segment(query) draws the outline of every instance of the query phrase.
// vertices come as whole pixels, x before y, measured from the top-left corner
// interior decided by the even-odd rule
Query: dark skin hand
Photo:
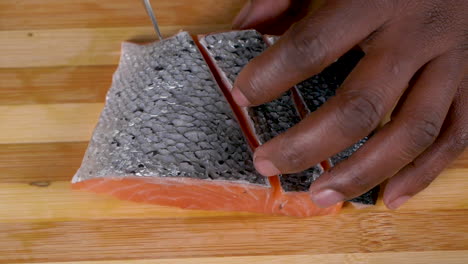
[[[391,119],[361,148],[351,157],[320,177],[310,188],[311,197],[318,206],[325,207],[360,195],[389,178],[383,199],[388,208],[395,209],[429,185],[451,161],[464,151],[468,144],[468,0],[326,0],[317,11],[311,12],[313,1],[275,0],[251,0],[243,9],[234,22],[234,29],[258,28],[264,33],[285,33],[278,42],[248,64],[237,78],[233,92],[234,99],[241,106],[257,105],[273,100],[294,85],[321,71],[354,46],[360,46],[366,54],[342,85],[335,96],[297,125],[261,146],[254,153],[254,163],[258,171],[265,176],[298,172],[306,169],[352,145],[375,130],[384,116],[394,108]]]

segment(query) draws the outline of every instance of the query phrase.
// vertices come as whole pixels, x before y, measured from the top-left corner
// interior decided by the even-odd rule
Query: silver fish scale
[[[332,165],[333,166],[347,159],[361,147],[365,144],[364,143],[368,140],[368,137],[366,137],[362,139],[361,140],[350,147],[337,154],[330,158]]]
[[[317,165],[303,172],[294,174],[282,175],[280,178],[281,184],[285,192],[303,192],[308,191],[312,183],[321,176],[324,172],[323,168],[319,165]]]
[[[182,177],[242,182],[263,185],[268,185],[265,179],[255,171],[248,146],[227,102],[215,82],[209,69],[189,34],[183,31],[174,37],[145,46],[125,43],[118,69],[113,77],[113,83],[107,95],[106,104],[92,137],[81,167],[73,179],[73,183],[99,177]]]
[[[233,84],[237,76],[242,69],[249,61],[262,53],[267,47],[266,43],[265,43],[261,34],[254,30],[246,30],[244,31],[235,31],[216,34],[211,34],[206,36],[201,40],[201,44],[207,48],[208,52],[214,59],[217,65],[222,69],[229,81]]]
[[[315,111],[322,105],[331,97],[334,96],[339,85],[336,85],[336,78],[332,77],[330,81],[326,79],[321,75],[317,75],[296,85],[296,87],[299,91],[306,104],[307,109],[311,112]]]
[[[216,63],[225,74],[229,81],[233,84],[237,76],[250,60],[261,54],[267,47],[262,35],[254,30],[248,30],[244,31],[235,31],[209,35],[205,36],[201,42],[207,48],[208,52],[214,59]],[[300,119],[289,92],[287,92],[281,97],[271,102],[255,107],[248,108],[249,116],[253,122],[256,135],[259,137],[261,143],[265,142],[288,129],[300,121]]]
[[[314,112],[331,97],[335,95],[337,90],[355,66],[364,55],[363,51],[355,50],[351,50],[340,58],[334,63],[325,69],[320,73],[296,85],[296,86],[304,100],[305,103],[310,112]]]
[[[250,60],[259,55],[267,48],[267,44],[263,41],[263,36],[254,30],[248,30],[244,31],[235,31],[223,33],[207,35],[201,40],[201,44],[207,48],[209,54],[215,61],[218,66],[224,73],[232,85],[242,69]],[[291,127],[300,122],[300,117],[294,103],[290,92],[288,91],[279,98],[263,105],[248,108],[248,114],[254,126],[255,132],[261,144],[284,132]],[[311,182],[323,173],[321,166],[314,166],[308,170],[295,174],[281,176],[281,180],[283,187],[286,191],[306,191],[309,187]]]
[[[282,133],[296,124],[300,122],[300,118],[294,105],[290,92],[288,91],[279,98],[269,103],[258,106],[252,107],[248,109],[249,115],[253,122],[256,133],[259,139],[262,144]]]

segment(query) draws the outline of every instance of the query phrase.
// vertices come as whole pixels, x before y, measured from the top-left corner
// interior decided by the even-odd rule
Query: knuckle
[[[431,145],[435,140],[439,133],[441,127],[441,123],[439,118],[433,115],[428,114],[422,117],[416,117],[409,120],[406,124],[410,144],[408,144],[408,154],[412,156],[417,155]]]
[[[468,146],[468,129],[464,128],[466,129],[462,129],[454,133],[454,135],[450,138],[451,142],[450,144],[452,152],[453,151],[459,153],[459,152],[463,152]]]
[[[339,128],[344,135],[353,138],[360,138],[366,135],[376,127],[380,121],[381,117],[385,114],[381,97],[374,92],[351,90],[346,90],[337,95],[338,105],[338,111],[336,111],[337,119]]]
[[[424,189],[430,185],[440,173],[440,171],[431,170],[433,171],[428,171],[422,175],[421,176],[418,180],[417,183],[417,192],[418,192]]]
[[[291,40],[290,42],[291,48],[289,49],[291,53],[291,58],[287,58],[289,61],[292,57],[296,63],[296,67],[300,70],[309,70],[311,66],[316,67],[325,67],[328,55],[328,46],[320,33],[300,32],[296,29],[291,31]],[[311,28],[310,31],[314,31]]]

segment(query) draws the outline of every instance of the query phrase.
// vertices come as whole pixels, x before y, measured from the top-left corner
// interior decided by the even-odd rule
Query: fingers
[[[297,83],[321,71],[335,60],[362,40],[386,21],[388,9],[381,7],[376,8],[376,1],[329,1],[314,14],[306,17],[291,27],[278,42],[248,64],[239,75],[234,85],[233,94],[235,100],[240,106],[257,105],[272,100]]]
[[[311,186],[311,197],[317,205],[325,207],[350,198],[358,196],[367,191],[387,178],[391,177],[420,154],[431,145],[437,136],[448,111],[458,86],[463,75],[460,56],[442,56],[429,63],[425,68],[404,102],[398,115],[371,139],[349,159],[341,163],[331,171],[323,176]]]
[[[249,0],[243,7],[232,23],[232,27],[235,29],[241,29],[250,28],[255,25],[264,22],[273,20],[277,18],[287,11],[291,4],[291,0]]]
[[[458,156],[465,150],[468,145],[468,77],[459,88],[453,104],[444,125],[445,129],[433,145],[429,148],[416,159],[405,167],[396,175],[391,178],[386,187],[383,200],[386,205],[389,209],[397,209],[410,198],[424,189]]]
[[[410,50],[389,52],[385,50],[372,54],[368,54],[361,60],[342,86],[338,91],[336,96],[332,98],[312,114],[308,116],[300,123],[256,149],[254,163],[258,171],[265,176],[270,176],[279,171],[283,173],[295,173],[306,169],[350,146],[373,131],[383,117],[393,106],[415,72],[425,63],[426,59],[422,56],[417,60],[408,59]]]

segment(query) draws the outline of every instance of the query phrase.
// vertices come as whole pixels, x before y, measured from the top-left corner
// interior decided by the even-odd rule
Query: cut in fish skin
[[[208,35],[199,37],[201,46],[206,52],[215,66],[217,71],[223,78],[223,82],[229,91],[232,89],[235,79],[242,69],[249,61],[263,52],[267,47],[262,35],[254,30],[247,30],[245,31],[233,31]],[[300,121],[300,117],[298,114],[290,92],[288,91],[279,98],[275,100],[259,106],[247,107],[243,108],[244,114],[248,117],[250,126],[259,143],[262,144],[285,131]]]
[[[123,43],[120,62],[106,99],[106,103],[85,155],[82,165],[72,180],[73,188],[114,195],[120,199],[193,209],[240,211],[297,216],[320,215],[336,213],[342,205],[322,209],[315,207],[311,201],[298,203],[296,196],[290,199],[291,204],[301,204],[295,208],[279,209],[276,191],[267,179],[256,172],[253,166],[251,152],[231,109],[215,81],[209,68],[190,35],[184,31],[173,37],[146,45]]]
[[[201,38],[200,42],[214,62],[218,69],[229,91],[230,91],[237,76],[245,65],[252,59],[262,53],[267,47],[262,35],[254,30],[249,30],[245,31],[234,31],[207,35]],[[279,98],[271,102],[259,106],[244,108],[243,109],[247,116],[254,134],[261,145],[291,127],[301,120],[298,115],[289,92]]]
[[[203,50],[205,51],[221,77],[226,90],[231,91],[235,79],[245,65],[252,59],[261,53],[267,48],[267,44],[264,40],[262,35],[254,30],[246,31],[235,31],[199,36],[199,40]],[[259,145],[264,143],[276,136],[282,133],[299,122],[301,118],[296,108],[291,92],[287,91],[281,97],[277,99],[259,106],[244,108],[242,112],[248,119],[249,126],[248,130],[254,135]],[[279,198],[278,210],[289,210],[291,206],[301,207],[301,204],[307,204],[307,206],[316,206],[310,203],[310,198],[307,192],[312,182],[323,173],[323,169],[319,164],[310,169],[300,173],[288,175],[279,175],[279,181],[283,195]]]
[[[331,163],[332,167],[333,166],[347,159],[361,147],[367,142],[368,138],[369,137],[365,137],[358,142],[341,152],[335,155],[330,159]]]
[[[74,187],[110,193],[123,198],[199,209],[217,209],[264,212],[264,207],[268,203],[271,191],[268,181],[257,173],[253,166],[251,153],[229,106],[214,80],[208,67],[194,42],[188,33],[182,32],[174,37],[158,42],[146,45],[123,43],[120,63],[113,79],[113,83],[107,95],[106,104],[85,155],[82,165],[73,179]],[[224,208],[214,204],[224,201]]]

